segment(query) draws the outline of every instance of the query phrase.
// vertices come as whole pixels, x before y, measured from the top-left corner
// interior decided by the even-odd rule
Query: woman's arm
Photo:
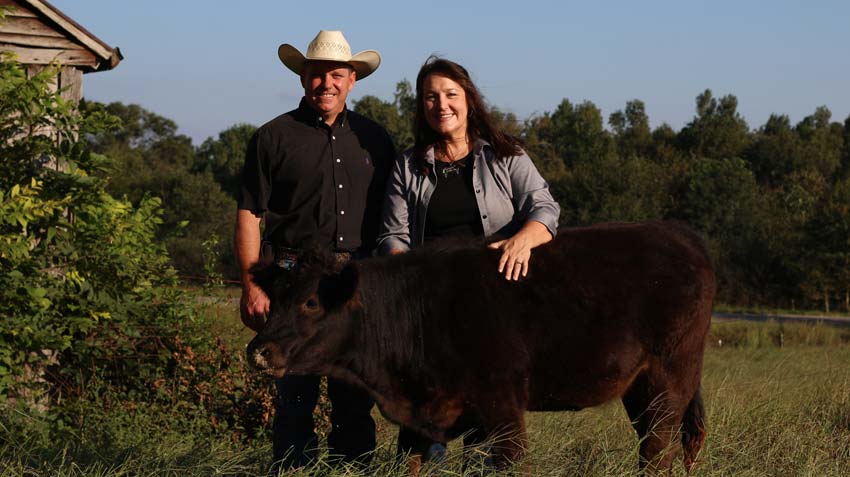
[[[404,177],[404,172],[407,162],[404,154],[400,154],[394,164],[392,172],[387,184],[382,213],[382,218],[377,241],[378,245],[377,249],[380,255],[388,255],[406,252],[410,247],[410,217],[407,200],[407,186]]]
[[[498,269],[509,280],[516,280],[521,276],[527,276],[532,249],[552,240],[557,231],[560,208],[549,191],[548,185],[536,168],[528,155],[523,150],[520,155],[508,159],[508,163],[515,213],[525,220],[522,228],[510,238],[492,243],[489,247],[503,250]]]

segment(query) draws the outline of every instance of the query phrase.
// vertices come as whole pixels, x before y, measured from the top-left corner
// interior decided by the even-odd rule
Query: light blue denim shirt
[[[549,191],[548,185],[524,150],[518,155],[500,160],[496,158],[494,149],[485,140],[477,140],[473,147],[473,187],[485,237],[497,235],[507,238],[514,234],[530,219],[544,224],[552,235],[556,234],[560,208]],[[387,185],[387,191],[383,208],[382,223],[378,238],[378,254],[386,254],[392,250],[406,251],[423,243],[426,214],[430,199],[437,182],[437,177],[434,171],[434,151],[432,147],[426,153],[425,160],[432,165],[430,176],[424,176],[416,169],[412,149],[404,152],[397,158]]]

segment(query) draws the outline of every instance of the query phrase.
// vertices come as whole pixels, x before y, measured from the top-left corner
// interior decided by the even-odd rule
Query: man
[[[242,280],[241,316],[244,324],[257,332],[263,325],[265,315],[269,310],[269,298],[253,282],[249,269],[261,259],[276,262],[279,266],[290,267],[296,262],[299,250],[310,244],[325,246],[336,252],[339,263],[366,255],[374,246],[386,178],[394,152],[390,137],[380,125],[346,109],[346,97],[356,82],[374,72],[381,62],[378,51],[367,50],[352,56],[348,43],[340,31],[321,31],[309,45],[304,56],[288,43],[279,46],[278,55],[285,66],[300,76],[304,94],[299,107],[272,120],[259,128],[249,143],[244,166],[234,242]],[[317,442],[312,415],[318,399],[320,377],[316,376],[286,376],[276,382],[278,395],[273,433],[275,462],[285,468],[303,466],[315,458]],[[332,429],[328,439],[329,451],[347,461],[366,462],[375,445],[375,425],[370,414],[373,402],[364,391],[331,378],[328,382]]]

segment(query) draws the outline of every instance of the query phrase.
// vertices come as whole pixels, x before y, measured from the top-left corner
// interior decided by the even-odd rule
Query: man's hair
[[[423,86],[426,78],[432,74],[443,76],[459,84],[464,89],[468,110],[467,133],[471,143],[480,138],[490,143],[499,159],[513,156],[520,153],[521,143],[519,139],[504,132],[495,126],[482,95],[471,79],[467,70],[455,62],[432,55],[428,58],[419,71],[416,82],[416,108],[414,122],[414,159],[419,171],[427,175],[430,169],[424,159],[425,152],[432,146],[439,152],[444,153],[446,147],[442,136],[432,129],[426,120],[423,99]]]

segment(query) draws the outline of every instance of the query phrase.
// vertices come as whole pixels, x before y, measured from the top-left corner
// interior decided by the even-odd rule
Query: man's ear
[[[355,294],[359,280],[359,272],[355,263],[348,263],[338,274],[326,275],[320,279],[318,291],[319,298],[323,306],[327,310],[334,309],[342,306],[353,298]]]

